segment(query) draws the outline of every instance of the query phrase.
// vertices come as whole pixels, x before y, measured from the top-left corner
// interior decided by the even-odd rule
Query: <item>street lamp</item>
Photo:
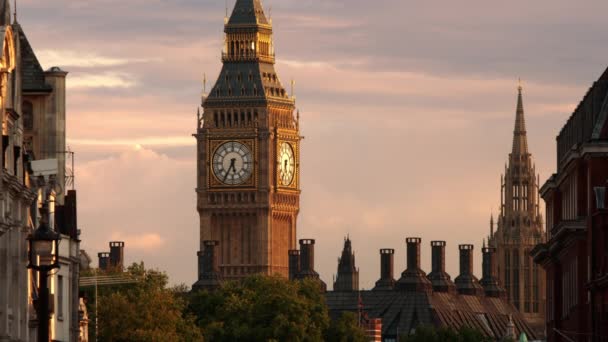
[[[49,311],[49,300],[48,277],[50,271],[60,267],[59,262],[59,252],[58,248],[60,239],[60,235],[49,228],[48,220],[49,212],[48,205],[48,201],[44,201],[40,210],[41,217],[39,227],[31,234],[27,238],[29,246],[28,256],[29,260],[28,268],[33,269],[39,272],[39,296],[37,308],[38,323],[38,342],[49,342],[49,324],[50,318]]]

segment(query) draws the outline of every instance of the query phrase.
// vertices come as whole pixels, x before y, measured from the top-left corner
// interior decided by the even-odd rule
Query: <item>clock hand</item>
[[[233,158],[231,159],[231,163],[228,169],[227,168],[226,175],[224,177],[223,182],[225,182],[228,176],[231,169],[232,169],[234,173],[236,173],[235,164],[236,160],[237,159]]]
[[[288,159],[284,160],[283,177],[285,179],[283,179],[285,182],[287,175],[288,160],[286,160]]]

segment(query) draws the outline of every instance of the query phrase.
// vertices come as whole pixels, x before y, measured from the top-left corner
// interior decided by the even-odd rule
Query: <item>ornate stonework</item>
[[[300,149],[299,118],[294,116],[295,98],[287,94],[274,68],[275,63],[271,21],[266,18],[259,0],[238,0],[230,18],[226,20],[224,49],[222,54],[223,68],[209,95],[203,94],[202,104],[203,108],[195,136],[198,143],[198,168],[197,207],[200,217],[200,238],[202,251],[204,241],[219,241],[217,248],[218,267],[224,279],[235,279],[255,273],[288,275],[288,250],[296,248],[296,221],[299,210],[299,163]],[[200,252],[199,263],[204,255]]]
[[[494,222],[491,218],[491,230],[489,240],[489,247],[496,248],[496,272],[500,283],[506,290],[509,301],[521,312],[530,325],[542,331],[544,324],[545,300],[545,272],[533,262],[530,252],[536,244],[544,241],[544,236],[542,225],[542,218],[539,212],[539,205],[538,178],[528,148],[521,87],[519,87],[518,100],[512,150],[504,174],[501,178],[501,205],[500,214],[497,221],[497,229],[494,233]]]

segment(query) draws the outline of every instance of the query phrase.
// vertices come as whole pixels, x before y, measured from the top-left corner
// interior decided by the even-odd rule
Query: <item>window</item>
[[[57,319],[62,321],[63,317],[63,304],[64,294],[63,296],[64,288],[64,282],[63,276],[59,275],[57,279]]]
[[[532,304],[532,310],[535,314],[539,312],[539,284],[538,286],[539,278],[539,271],[537,263],[533,263],[532,270],[533,274],[532,275]]]
[[[515,306],[520,311],[520,288],[519,284],[520,280],[519,255],[519,250],[514,248],[513,252],[513,256],[512,260],[513,266],[513,278],[512,289],[513,295],[512,299]]]
[[[511,279],[510,275],[511,269],[511,263],[510,252],[509,250],[505,250],[505,287],[507,294],[510,298],[512,298],[511,289],[511,282],[510,284]]]
[[[23,118],[23,124],[24,130],[33,130],[34,128],[33,106],[33,104],[32,103],[28,101],[24,101],[22,106]]]
[[[523,256],[524,260],[524,267],[523,271],[524,275],[524,312],[531,312],[530,301],[530,294],[531,290],[530,285],[530,266],[531,258],[529,255],[529,249],[526,249]]]

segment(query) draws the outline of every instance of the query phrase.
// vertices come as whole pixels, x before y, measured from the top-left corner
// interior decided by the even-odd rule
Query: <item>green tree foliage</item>
[[[338,337],[335,341],[360,341],[358,333],[348,330],[348,326],[358,329],[351,315],[342,319],[330,329],[330,320],[323,293],[317,282],[310,280],[292,282],[278,276],[266,276],[256,275],[247,278],[240,282],[230,282],[213,292],[202,291],[191,295],[189,311],[197,316],[197,322],[202,329],[206,340],[213,341],[323,341],[330,330]],[[347,337],[343,339],[338,334],[343,334]]]
[[[467,327],[463,327],[456,331],[449,328],[437,328],[430,326],[418,326],[414,334],[400,337],[400,342],[489,342],[493,340],[487,337],[485,337],[480,331]]]
[[[141,279],[139,283],[119,286],[109,289],[105,289],[98,299],[99,331],[99,340],[104,341],[202,341],[201,333],[194,321],[194,317],[183,314],[186,304],[173,290],[167,288],[168,279],[166,274],[151,270],[145,270],[143,264],[134,264],[127,269],[133,275]]]
[[[332,321],[330,326],[325,335],[325,341],[346,342],[365,342],[368,340],[365,335],[365,331],[358,325],[358,318],[356,314],[352,312],[343,312],[341,316],[338,320]]]

